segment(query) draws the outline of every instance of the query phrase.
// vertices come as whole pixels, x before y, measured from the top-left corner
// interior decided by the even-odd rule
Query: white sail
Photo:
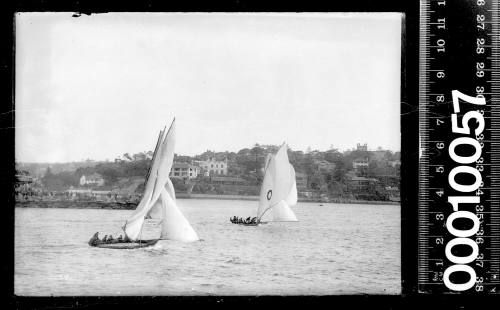
[[[164,139],[165,130],[161,130],[155,149],[152,159],[151,165],[146,180],[144,193],[142,198],[135,210],[126,222],[123,228],[127,237],[132,240],[136,240],[138,237],[143,224],[144,218],[144,213],[147,213],[151,199],[155,182],[155,177],[151,177],[151,171],[157,168],[159,160],[157,154],[158,156],[158,150],[161,146]]]
[[[294,213],[289,206],[284,200],[282,200],[272,208],[273,217],[273,221],[298,221]]]
[[[148,213],[146,214],[145,219],[161,219],[162,217],[162,204],[159,198],[153,205],[150,209]]]
[[[274,157],[275,161],[275,165],[274,178],[275,179],[274,186],[274,203],[279,203],[280,200],[284,200],[288,195],[292,186],[294,180],[291,179],[291,166],[288,159],[287,151],[287,147],[284,143],[278,151]]]
[[[161,197],[160,195],[160,199],[157,200],[153,205],[146,216],[146,219],[161,219],[162,217],[162,206]],[[170,179],[167,179],[167,183],[165,187],[165,188],[170,195],[173,199],[175,202],[176,197],[174,188],[172,183]]]
[[[169,176],[173,161],[174,156],[175,136],[175,118],[166,134],[160,134],[160,138],[152,160],[152,164],[146,185],[144,196],[137,208],[129,219],[128,219],[124,228],[126,235],[130,240],[134,241],[140,238],[141,229],[145,218],[158,218],[162,219],[161,239],[166,239],[182,241],[195,241],[199,239],[196,233],[187,220],[178,208],[175,201],[176,197],[174,188]]]
[[[167,182],[172,164],[174,155],[175,137],[175,119],[174,119],[167,133],[164,132],[160,137],[161,140],[153,157],[149,176],[146,183],[144,195],[136,209],[126,222],[124,229],[126,237],[133,241],[139,239],[144,220],[153,206],[154,206]]]
[[[161,194],[160,198],[162,206],[162,226],[161,235],[160,239],[165,239],[181,241],[188,242],[199,240],[198,236],[187,220],[178,208],[175,201],[165,188],[164,188]]]
[[[146,218],[162,219],[161,226],[162,224],[161,239],[165,239],[189,242],[199,240],[198,236],[190,224],[178,208],[175,200],[175,191],[172,183],[170,179],[168,179],[163,191],[158,199],[150,210]]]
[[[274,156],[270,156],[266,164],[266,169],[260,193],[259,205],[257,212],[257,216],[260,220],[271,208],[273,211],[273,221],[297,221],[295,215],[288,205],[295,205],[297,201],[297,196],[295,176],[295,172],[292,165],[289,163],[286,144],[283,144]]]
[[[285,201],[288,205],[289,206],[293,206],[297,204],[298,197],[296,185],[296,178],[295,171],[292,165],[290,163],[291,176],[290,176],[293,183],[292,182],[291,188],[287,197]]]
[[[260,219],[264,214],[271,206],[271,201],[273,193],[274,180],[273,178],[274,164],[274,160],[272,155],[267,157],[267,160],[265,166],[264,176],[260,191],[259,203],[257,211],[257,217]]]
[[[267,169],[271,159],[274,156],[271,154],[267,154],[265,161],[264,174]]]

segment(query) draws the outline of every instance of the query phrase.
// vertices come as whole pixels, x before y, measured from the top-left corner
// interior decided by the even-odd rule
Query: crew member
[[[90,239],[88,244],[91,246],[94,246],[100,243],[100,239],[98,237],[98,232],[96,232],[91,239]]]

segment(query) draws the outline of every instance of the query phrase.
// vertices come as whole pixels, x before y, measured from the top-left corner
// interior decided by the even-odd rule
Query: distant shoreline
[[[107,209],[132,210],[136,208],[137,204],[135,203],[126,203],[102,201],[66,200],[30,200],[26,201],[16,201],[15,207],[26,208],[41,208],[92,209]],[[202,199],[225,200],[235,200],[258,201],[259,197],[255,196],[229,195],[194,194],[180,193],[176,195],[176,199]],[[400,202],[388,201],[375,201],[353,200],[348,200],[324,202],[316,200],[306,199],[300,199],[299,197],[298,202],[303,202],[323,204],[329,203],[336,204],[361,204],[384,205],[400,205]]]
[[[258,201],[260,196],[229,195],[224,195],[202,194],[192,194],[180,193],[175,196],[181,199],[208,199],[231,200],[247,200]],[[299,197],[298,202],[324,203],[357,204],[366,204],[389,205],[400,205],[400,202],[390,201],[375,201],[357,200],[347,199],[336,201],[330,201],[326,202],[314,199],[306,199]]]

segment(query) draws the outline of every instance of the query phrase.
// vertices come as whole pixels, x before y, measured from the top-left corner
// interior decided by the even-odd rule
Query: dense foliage
[[[308,150],[308,152],[288,150],[288,156],[298,175],[302,175],[306,180],[306,186],[308,190],[340,195],[346,192],[349,174],[354,174],[353,161],[360,160],[368,161],[368,166],[354,171],[357,176],[380,179],[385,186],[399,186],[399,165],[390,164],[400,159],[399,152],[394,153],[390,151],[379,149],[375,151],[353,150],[341,152],[333,148],[324,152]],[[199,177],[198,179],[189,181],[176,179],[172,180],[177,192],[211,193],[223,194],[229,192],[234,193],[257,194],[259,185],[262,180],[264,163],[267,155],[276,152],[279,146],[257,144],[252,147],[242,149],[237,152],[219,152],[207,151],[199,155],[193,156],[175,155],[174,161],[192,163],[212,157],[218,160],[227,160],[228,168],[228,175],[241,178],[245,183],[235,187],[222,186],[218,184],[212,184],[209,179]],[[129,155],[127,152],[113,161],[101,162],[92,162],[85,166],[80,166],[74,170],[55,173],[48,166],[41,181],[44,187],[49,190],[63,190],[71,186],[78,187],[81,176],[97,173],[104,178],[106,186],[115,186],[121,179],[135,177],[146,177],[151,163],[152,151]]]

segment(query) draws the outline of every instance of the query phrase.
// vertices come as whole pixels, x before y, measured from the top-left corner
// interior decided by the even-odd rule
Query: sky
[[[159,131],[176,117],[176,154],[192,156],[207,151],[237,151],[256,143],[278,145],[285,141],[294,150],[328,150],[332,146],[341,150],[354,148],[357,143],[368,143],[369,150],[380,147],[394,151],[400,151],[400,116],[401,14],[394,13],[115,13],[84,15],[76,18],[70,13],[17,13],[16,18],[15,134],[16,162],[67,162],[88,159],[111,160],[126,153],[132,154],[154,149]]]

